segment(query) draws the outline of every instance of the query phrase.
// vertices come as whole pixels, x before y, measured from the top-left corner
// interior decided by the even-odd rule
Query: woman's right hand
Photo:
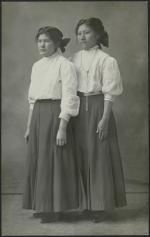
[[[64,146],[67,142],[66,129],[66,128],[61,129],[63,128],[59,128],[58,132],[57,133],[56,141],[56,145],[60,146]]]
[[[28,144],[30,130],[28,127],[27,129],[24,136],[26,144],[27,142]]]

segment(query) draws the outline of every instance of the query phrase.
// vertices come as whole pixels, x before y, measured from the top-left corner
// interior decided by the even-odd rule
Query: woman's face
[[[48,57],[55,53],[55,52],[57,48],[55,44],[48,35],[44,34],[40,34],[37,41],[37,44],[40,55],[44,57]]]
[[[96,44],[97,46],[97,42],[98,36],[90,27],[85,24],[83,24],[79,26],[77,33],[77,37],[78,41],[81,45],[83,49],[90,49],[90,48],[95,46]]]

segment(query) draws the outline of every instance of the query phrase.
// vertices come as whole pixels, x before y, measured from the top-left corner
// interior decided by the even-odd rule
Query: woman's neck
[[[82,49],[86,51],[91,51],[96,49],[100,46],[97,45],[96,45],[92,46],[93,47]]]
[[[45,56],[42,58],[49,59],[50,59],[54,57],[58,54],[58,50],[56,50],[50,55]]]

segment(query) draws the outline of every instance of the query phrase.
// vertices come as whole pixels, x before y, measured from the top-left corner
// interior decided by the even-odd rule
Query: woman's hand
[[[26,144],[27,142],[28,144],[30,130],[28,127],[27,129],[24,136]]]
[[[56,143],[58,146],[62,146],[66,144],[67,143],[66,128],[59,128],[56,139]]]
[[[107,137],[108,133],[108,129],[109,121],[105,119],[104,119],[100,120],[100,122],[98,124],[97,130],[96,133],[98,133],[100,141],[101,140],[102,141]]]
[[[33,111],[30,107],[28,118],[26,129],[25,135],[24,136],[26,144],[27,142],[28,144],[30,130],[30,127],[32,116]]]

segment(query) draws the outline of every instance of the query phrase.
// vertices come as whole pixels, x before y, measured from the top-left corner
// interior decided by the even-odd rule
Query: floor
[[[125,207],[117,209],[111,213],[109,213],[107,219],[100,223],[93,223],[89,220],[85,219],[68,222],[63,221],[55,223],[51,223],[41,224],[40,219],[36,219],[32,217],[33,211],[22,210],[21,206],[22,204],[22,196],[19,194],[15,194],[7,193],[2,195],[2,235],[8,236],[31,235],[41,235],[45,236],[52,235],[106,235],[148,235],[149,230],[148,225],[148,192],[136,192],[132,193],[128,192],[127,195],[127,199],[128,205]]]

